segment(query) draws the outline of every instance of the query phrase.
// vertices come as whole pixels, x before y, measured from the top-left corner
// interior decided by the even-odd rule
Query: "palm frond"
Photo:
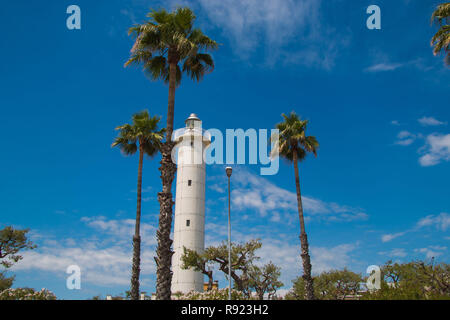
[[[167,59],[163,56],[155,56],[145,62],[144,67],[143,67],[145,72],[154,80],[162,79],[162,80],[166,81],[167,78],[168,80],[169,72],[169,66],[167,62]]]
[[[112,148],[118,146],[125,155],[132,155],[139,149],[138,144],[143,148],[144,153],[151,157],[155,155],[160,148],[162,139],[163,139],[164,129],[158,129],[158,124],[161,118],[157,116],[151,117],[148,111],[144,110],[132,116],[132,124],[125,124],[117,127],[116,130],[119,130],[119,134],[112,144]]]
[[[200,53],[193,56],[189,56],[189,57],[185,59],[183,66],[183,72],[186,72],[191,79],[198,81],[202,80],[203,76],[208,73],[212,72],[214,68],[214,63],[212,57],[208,54],[202,54]]]
[[[314,136],[306,136],[306,129],[308,124],[308,120],[301,120],[295,112],[292,112],[288,115],[282,113],[283,122],[277,124],[276,127],[279,131],[279,136],[270,139],[278,138],[278,149],[276,152],[289,161],[294,160],[294,153],[296,153],[299,161],[302,161],[306,156],[308,152],[310,152],[317,156],[317,149],[319,148],[319,144],[317,140]]]
[[[168,83],[169,77],[169,63],[176,62],[177,66],[176,79],[177,86],[181,82],[182,74],[185,71],[191,79],[198,81],[202,79],[204,75],[210,72],[214,69],[214,63],[212,57],[206,53],[198,52],[201,50],[217,49],[217,43],[208,37],[199,29],[194,29],[193,26],[196,18],[192,10],[186,7],[180,7],[170,13],[164,9],[158,10],[151,10],[147,15],[150,19],[146,23],[134,26],[129,29],[129,34],[135,39],[129,59],[126,61],[125,66],[136,65],[142,65],[145,72],[149,75],[152,80],[162,80]],[[178,64],[179,61],[183,64],[182,69]]]
[[[202,49],[208,50],[217,49],[218,45],[217,42],[211,39],[205,35],[203,33],[200,29],[194,29],[190,35],[189,36],[189,40],[197,46]]]
[[[433,13],[431,19],[432,24],[435,20],[438,24],[442,24],[443,21],[448,21],[448,20],[450,16],[450,2],[445,3],[441,4],[440,4]]]
[[[174,15],[174,23],[177,27],[178,31],[183,33],[185,37],[186,36],[191,32],[193,25],[194,22],[196,18],[194,14],[190,8],[185,7],[181,7],[176,9],[176,11]]]

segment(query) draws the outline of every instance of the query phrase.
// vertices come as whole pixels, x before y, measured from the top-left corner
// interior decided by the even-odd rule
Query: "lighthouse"
[[[186,127],[175,132],[173,140],[176,144],[177,166],[176,194],[175,207],[174,232],[174,243],[173,241],[174,254],[172,258],[172,269],[173,273],[171,293],[181,292],[186,293],[193,290],[199,292],[203,291],[203,274],[189,269],[188,270],[182,269],[182,263],[181,258],[183,254],[183,247],[193,250],[200,253],[204,251],[205,207],[205,165],[203,157],[203,152],[209,145],[211,141],[209,137],[203,133],[201,120],[195,114],[191,114],[185,121]]]

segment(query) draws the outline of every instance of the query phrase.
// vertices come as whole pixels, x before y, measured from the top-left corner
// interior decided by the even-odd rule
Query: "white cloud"
[[[209,184],[208,186],[210,189],[219,193],[225,193],[225,189],[218,184]]]
[[[408,131],[404,130],[402,131],[400,131],[397,136],[397,141],[396,139],[395,144],[405,146],[407,146],[413,143],[416,139],[416,135]]]
[[[123,285],[129,285],[132,256],[131,241],[134,230],[134,220],[129,219],[117,220],[108,220],[102,216],[93,218],[81,218],[84,222],[102,236],[101,239],[77,241],[73,239],[61,239],[57,241],[44,241],[45,245],[41,246],[34,250],[25,252],[22,260],[13,267],[14,270],[40,270],[54,273],[61,277],[66,277],[66,267],[74,264],[80,266],[82,274],[82,281],[93,284],[106,286]],[[147,275],[154,274],[155,270],[154,253],[154,227],[142,222],[141,227],[142,232],[141,257],[141,275]],[[142,285],[148,284],[147,277],[142,277]]]
[[[198,2],[209,18],[210,24],[222,29],[223,35],[230,40],[232,48],[237,56],[244,59],[249,59],[256,52],[265,52],[266,63],[273,66],[279,61],[289,64],[300,64],[328,69],[332,66],[340,48],[346,45],[348,38],[339,36],[337,32],[327,25],[320,9],[321,1],[317,0],[249,0],[245,1],[237,0],[199,0]],[[304,49],[297,51],[292,47],[293,41],[300,43]]]
[[[292,280],[303,274],[302,261],[300,255],[301,251],[300,246],[300,241],[297,237],[297,242],[282,241],[278,239],[267,238],[262,240],[263,246],[257,251],[257,255],[261,257],[260,264],[264,264],[270,261],[281,268],[281,280],[285,286],[289,286]],[[331,247],[319,247],[311,246],[310,250],[312,270],[312,274],[318,274],[324,271],[328,271],[332,269],[342,269],[349,266],[351,259],[351,253],[357,248],[356,244],[342,244]]]
[[[435,258],[440,256],[446,251],[447,247],[441,246],[431,246],[424,248],[420,248],[413,250],[416,252],[424,254],[427,259]]]
[[[420,228],[428,226],[434,226],[438,229],[442,231],[446,231],[450,225],[450,214],[444,212],[438,215],[429,215],[419,220],[416,225],[419,229]]]
[[[389,57],[385,54],[381,52],[375,52],[375,59],[377,62],[363,70],[366,72],[376,73],[381,72],[395,71],[395,70],[406,67],[410,67],[415,68],[419,70],[429,70],[429,67],[426,66],[423,59],[420,58],[404,62],[390,62]]]
[[[425,116],[419,119],[418,120],[419,123],[424,126],[437,126],[445,124],[445,123],[436,119],[432,117],[427,117]]]
[[[400,232],[398,233],[390,234],[386,234],[382,235],[381,239],[383,243],[384,242],[388,242],[398,237],[402,236],[407,232]]]
[[[395,120],[393,120],[392,119],[391,124],[396,126],[400,125],[399,121]]]
[[[275,185],[265,178],[253,174],[245,170],[240,170],[238,174],[235,174],[233,179],[232,202],[234,208],[241,211],[249,209],[257,210],[262,216],[287,213],[292,217],[292,212],[297,212],[297,202],[296,193],[279,187]],[[323,219],[329,221],[343,221],[366,220],[369,216],[360,209],[347,206],[343,206],[333,202],[329,203],[307,196],[302,196],[302,202],[305,213],[305,216],[313,217],[317,219]]]
[[[444,134],[429,134],[426,139],[426,144],[423,149],[425,154],[419,158],[420,165],[425,166],[433,166],[438,164],[443,161],[450,161],[450,134],[442,135]]]
[[[396,248],[386,252],[379,252],[380,255],[391,257],[406,257],[407,255],[405,249],[401,248]]]
[[[379,63],[374,65],[373,65],[365,69],[366,72],[370,72],[374,73],[379,72],[393,71],[404,66],[404,64],[400,63]]]
[[[429,215],[422,218],[415,224],[415,226],[408,230],[401,232],[390,234],[384,234],[381,238],[382,242],[387,242],[411,232],[416,232],[423,228],[427,227],[434,226],[437,230],[446,231],[450,225],[450,214],[444,212],[437,215]]]
[[[328,247],[311,247],[311,256],[313,268],[313,272],[316,274],[333,269],[341,269],[345,267],[349,264],[351,260],[350,253],[355,250],[356,246],[355,244],[342,244],[334,247],[326,248]]]

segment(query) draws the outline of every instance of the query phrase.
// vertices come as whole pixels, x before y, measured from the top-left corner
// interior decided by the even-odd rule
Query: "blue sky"
[[[125,157],[109,147],[116,134],[114,127],[128,121],[133,113],[145,109],[166,119],[167,87],[161,83],[149,81],[139,68],[123,68],[132,44],[126,30],[134,23],[143,22],[148,9],[188,3],[197,14],[197,25],[222,45],[213,55],[217,68],[199,84],[185,80],[176,92],[175,126],[180,128],[191,111],[199,114],[205,128],[243,128],[270,129],[281,120],[280,113],[294,111],[310,121],[308,133],[317,137],[320,143],[318,158],[308,157],[300,169],[314,273],[346,266],[363,274],[369,265],[381,264],[389,259],[404,261],[434,257],[439,261],[449,262],[450,190],[448,183],[450,170],[450,134],[449,130],[450,72],[443,64],[443,57],[433,57],[429,42],[437,27],[430,25],[429,17],[439,1],[400,0],[394,1],[287,1],[275,0],[246,1],[230,0],[226,6],[219,0],[178,1],[52,1],[18,1],[2,3],[0,22],[2,31],[0,75],[1,134],[4,138],[0,166],[0,224],[30,228],[31,239],[39,246],[12,270],[16,275],[16,286],[47,287],[61,298],[76,299],[123,292],[129,288],[130,252],[135,212],[137,157]],[[282,279],[289,290],[292,279],[301,273],[293,166],[281,162],[279,174],[260,177],[258,165],[236,166],[233,178],[233,236],[235,240],[262,238],[263,246],[259,253],[262,263],[271,260],[282,267]],[[155,193],[160,189],[159,158],[144,162],[144,173],[142,290],[154,293],[155,275],[154,256],[158,206]],[[207,167],[206,246],[226,239],[226,197],[223,165]],[[65,288],[66,266],[77,263],[82,268],[82,289],[71,291]],[[82,30],[67,30],[65,9],[72,4],[80,5],[82,16]],[[365,9],[372,4],[381,6],[382,30],[367,30]]]

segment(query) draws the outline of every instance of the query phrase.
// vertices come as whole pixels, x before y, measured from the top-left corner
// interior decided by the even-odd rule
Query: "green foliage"
[[[306,156],[307,152],[312,152],[316,157],[319,146],[317,139],[313,136],[306,136],[306,132],[308,121],[306,120],[301,120],[293,110],[289,115],[282,114],[284,121],[275,126],[279,130],[279,134],[273,135],[270,140],[275,143],[274,154],[278,153],[289,161],[294,161],[294,153],[297,153],[297,160],[302,161]]]
[[[0,292],[0,300],[56,300],[56,296],[52,292],[48,290],[43,288],[42,290],[38,291],[31,288],[18,288],[14,289],[10,288]]]
[[[236,243],[231,243],[231,276],[234,282],[234,288],[243,293],[247,298],[250,297],[251,289],[255,290],[260,298],[267,292],[273,298],[277,289],[284,285],[278,279],[280,276],[280,268],[276,267],[272,262],[259,268],[253,263],[260,259],[254,252],[262,246],[260,239],[255,239],[242,244]],[[201,255],[193,250],[184,248],[184,253],[182,257],[183,269],[193,268],[193,270],[207,274],[210,279],[210,283],[212,283],[212,271],[206,269],[206,264],[209,263],[217,264],[220,270],[228,277],[229,268],[228,251],[228,244],[225,242],[217,246],[209,246]]]
[[[183,247],[184,253],[181,258],[182,264],[182,269],[188,269],[190,268],[195,271],[200,272],[204,272],[206,269],[206,264],[208,261],[208,259],[205,254],[200,254],[193,250]]]
[[[119,135],[112,144],[112,148],[118,146],[125,155],[133,155],[138,149],[138,145],[147,156],[152,157],[157,153],[161,144],[161,140],[163,139],[164,129],[158,129],[158,124],[160,120],[160,117],[150,117],[148,111],[144,109],[144,111],[134,114],[132,118],[132,124],[125,124],[116,128],[119,132]]]
[[[450,1],[439,5],[433,13],[431,18],[432,22],[435,21],[440,27],[436,34],[433,37],[431,41],[431,46],[434,46],[433,52],[435,56],[436,55],[443,51],[445,55],[445,63],[450,66],[450,26],[448,22],[450,18]]]
[[[345,269],[343,270],[334,270],[326,272],[323,272],[319,275],[313,278],[314,291],[316,299],[323,300],[342,300],[351,295],[356,295],[359,289],[362,279],[361,275]],[[289,294],[284,299],[303,300],[305,296],[305,287],[303,277],[299,277],[293,281],[293,288]]]
[[[277,289],[284,285],[279,279],[281,272],[281,268],[278,267],[270,261],[270,262],[262,267],[259,267],[254,265],[250,266],[248,274],[249,280],[248,285],[250,289],[254,289],[259,299],[263,301],[264,294],[267,293],[270,300],[275,296]]]
[[[143,24],[135,26],[129,29],[129,34],[135,38],[135,42],[131,51],[131,56],[125,64],[127,66],[134,64],[143,66],[144,71],[154,80],[160,79],[168,83],[169,81],[169,64],[173,63],[176,64],[176,82],[178,85],[181,81],[183,71],[193,80],[200,81],[205,74],[211,72],[215,66],[212,57],[208,54],[199,52],[199,50],[209,50],[218,48],[218,44],[205,35],[200,29],[194,27],[194,23],[196,18],[193,12],[187,7],[180,8],[168,13],[165,9],[157,10],[152,10],[148,15],[149,21]],[[182,69],[177,63],[182,62]]]
[[[402,299],[413,300],[436,299],[450,299],[450,265],[443,263],[435,265],[433,262],[427,263],[420,261],[415,261],[407,263],[393,263],[389,261],[381,268],[382,280],[380,290],[370,291],[363,295],[363,299],[372,300],[387,300]]]
[[[0,264],[6,268],[8,268],[23,258],[22,256],[18,254],[19,251],[29,249],[33,249],[37,247],[29,240],[28,240],[26,235],[29,231],[29,229],[15,229],[11,226],[8,226],[1,230],[0,231]]]
[[[360,284],[362,281],[361,275],[345,269],[343,270],[333,270],[328,272],[324,272],[314,280],[314,283],[316,288],[316,298],[323,300],[334,300],[345,299],[349,295],[356,295],[360,288]]]
[[[0,292],[7,289],[11,287],[14,281],[15,276],[10,277],[6,277],[6,271],[2,271],[1,273],[0,271]]]

